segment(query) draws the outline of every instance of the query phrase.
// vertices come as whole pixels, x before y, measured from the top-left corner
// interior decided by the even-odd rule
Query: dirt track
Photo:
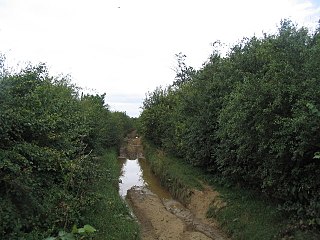
[[[213,221],[209,221],[206,217],[206,213],[210,205],[213,204],[219,207],[223,207],[224,203],[219,200],[218,193],[206,186],[203,191],[194,190],[189,204],[186,208],[180,203],[172,199],[161,199],[146,188],[140,188],[134,187],[127,191],[127,199],[134,213],[141,225],[141,239],[146,240],[160,239],[189,240],[200,240],[215,239],[219,240],[228,239],[217,229],[217,224]],[[142,156],[142,148],[140,144],[140,139],[136,138],[133,133],[127,140],[126,148],[125,146],[119,156],[125,157],[125,155],[130,156]]]

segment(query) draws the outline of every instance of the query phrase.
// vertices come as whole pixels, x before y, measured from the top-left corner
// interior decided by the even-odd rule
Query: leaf
[[[83,228],[79,228],[78,231],[79,234],[85,233],[85,229]]]
[[[316,159],[320,159],[320,152],[317,152],[315,153],[313,158]]]
[[[72,233],[78,233],[78,229],[76,225],[73,225],[72,229]]]
[[[66,235],[66,232],[64,231],[59,231],[58,236],[61,237],[62,237]]]
[[[90,233],[96,232],[97,230],[93,227],[90,225],[84,225],[84,228],[85,232]]]
[[[56,237],[49,237],[45,239],[43,240],[56,240]]]
[[[317,106],[315,106],[311,103],[307,103],[306,105],[313,114],[319,117],[320,117],[320,111],[315,107]]]
[[[73,234],[71,233],[65,233],[65,235],[61,237],[61,240],[74,240],[75,238]]]

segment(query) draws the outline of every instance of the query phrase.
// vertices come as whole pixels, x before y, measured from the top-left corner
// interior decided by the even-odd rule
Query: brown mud
[[[226,206],[219,198],[219,193],[213,190],[208,186],[204,186],[204,191],[194,190],[189,203],[186,207],[172,198],[161,198],[155,194],[147,187],[142,187],[133,187],[127,191],[126,198],[141,226],[141,238],[144,240],[163,239],[186,240],[203,240],[212,239],[221,240],[228,239],[218,228],[217,222],[206,218],[206,214],[209,208],[212,204],[218,208]],[[134,132],[125,139],[125,143],[120,152],[120,158],[134,159],[143,158],[143,150],[140,139]]]

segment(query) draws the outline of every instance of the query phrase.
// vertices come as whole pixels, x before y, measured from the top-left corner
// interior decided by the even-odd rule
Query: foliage
[[[192,194],[192,189],[202,189],[202,186],[199,181],[202,171],[195,169],[191,166],[186,164],[180,159],[172,157],[167,155],[163,152],[156,149],[153,145],[148,142],[144,141],[143,143],[145,155],[149,162],[153,173],[160,179],[161,184],[168,189],[173,197],[181,202],[186,205],[189,203],[191,194]]]
[[[95,192],[91,191],[91,186],[98,174],[99,164],[94,156],[99,149],[118,145],[122,136],[128,129],[128,116],[110,112],[104,104],[104,96],[93,95],[80,96],[78,88],[70,83],[69,78],[55,78],[50,76],[44,64],[36,66],[30,66],[14,74],[2,69],[0,79],[0,213],[0,239],[23,239],[32,238],[37,239],[57,233],[59,229],[65,229],[74,224],[82,224],[84,210],[93,205],[98,199]],[[127,124],[118,123],[122,121]]]
[[[175,68],[176,75],[175,80],[172,85],[178,87],[182,86],[182,85],[191,80],[193,75],[194,75],[195,71],[191,66],[187,66],[185,62],[186,56],[187,55],[182,54],[182,52],[178,53],[180,54],[176,54],[177,61],[178,65],[176,69]]]
[[[288,20],[283,20],[276,34],[266,34],[261,38],[246,38],[232,47],[224,58],[216,49],[200,70],[192,72],[183,83],[149,93],[144,103],[141,118],[141,131],[144,136],[155,144],[159,144],[165,150],[184,158],[190,164],[199,166],[227,181],[250,188],[262,193],[267,197],[279,200],[281,209],[295,215],[302,227],[320,228],[320,191],[320,181],[317,177],[320,173],[320,133],[319,115],[320,103],[320,38],[319,29],[312,34],[305,28],[299,28]]]
[[[160,179],[162,184],[167,188],[173,196],[183,203],[187,205],[194,189],[198,189],[203,190],[203,184],[211,186],[214,191],[218,194],[207,213],[207,218],[214,218],[218,222],[221,229],[226,233],[232,236],[232,239],[244,239],[248,240],[253,239],[269,240],[289,236],[288,232],[284,230],[288,222],[286,216],[277,211],[277,207],[275,203],[267,200],[251,191],[222,184],[219,178],[215,178],[200,168],[186,164],[181,158],[177,158],[156,149],[153,145],[144,140],[144,150],[154,172]],[[293,229],[290,235],[294,235],[295,231]],[[304,239],[315,239],[310,237]],[[302,236],[308,236],[303,233]],[[219,202],[224,204],[217,204]]]
[[[117,154],[114,149],[109,149],[104,151],[102,155],[97,160],[99,163],[98,176],[97,180],[91,186],[92,190],[98,193],[98,197],[99,201],[96,201],[93,206],[85,211],[84,216],[85,222],[90,222],[98,231],[93,234],[94,240],[119,239],[138,240],[140,231],[138,223],[128,208],[126,203],[119,194],[118,184],[120,171],[121,171],[121,166],[118,161]]]
[[[79,229],[75,226],[77,225],[74,225],[71,232],[59,231],[58,236],[56,237],[49,237],[44,240],[73,240],[78,239],[77,236],[80,236],[80,239],[87,239],[89,238],[85,238],[96,231],[96,229],[91,226],[87,224],[80,228]]]
[[[155,144],[162,145],[164,141],[163,140],[169,133],[170,124],[169,119],[170,111],[171,105],[170,107],[169,91],[165,90],[161,88],[157,88],[153,93],[149,93],[149,97],[145,99],[144,104],[144,111],[140,117],[140,121],[143,122],[141,131],[146,135],[148,135],[148,138],[152,140]]]

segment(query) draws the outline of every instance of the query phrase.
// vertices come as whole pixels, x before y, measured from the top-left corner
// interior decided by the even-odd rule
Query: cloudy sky
[[[15,66],[29,61],[34,64],[45,62],[54,76],[60,73],[70,74],[74,83],[88,91],[107,94],[106,100],[112,110],[126,111],[128,115],[136,117],[140,114],[140,107],[147,91],[151,91],[158,85],[166,86],[172,82],[176,73],[172,70],[176,65],[175,54],[182,52],[187,55],[187,64],[199,69],[213,50],[211,44],[217,40],[227,44],[233,44],[244,37],[259,36],[264,32],[274,32],[281,19],[289,18],[300,25],[315,28],[320,17],[320,0],[89,0],[0,0],[0,53],[5,54],[7,59],[7,64]]]

